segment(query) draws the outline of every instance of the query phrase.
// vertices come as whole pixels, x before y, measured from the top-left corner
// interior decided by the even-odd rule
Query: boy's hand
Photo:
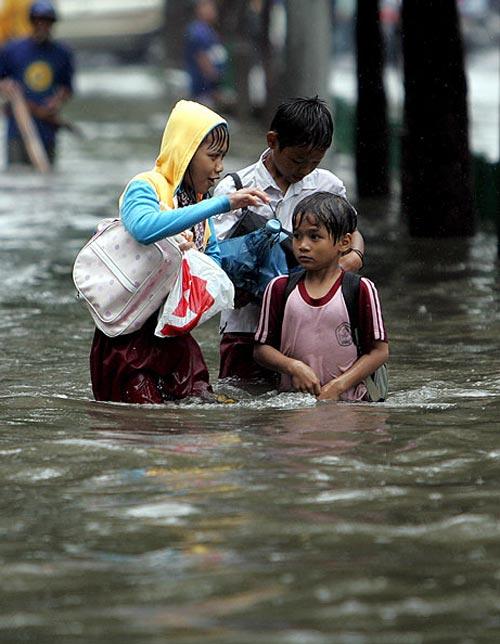
[[[334,379],[322,386],[320,393],[318,397],[319,400],[328,400],[339,401],[342,392],[337,385],[336,379]]]
[[[231,210],[234,210],[251,206],[258,206],[269,203],[270,199],[265,192],[256,188],[244,188],[228,195],[231,206]]]
[[[292,365],[290,368],[289,373],[292,379],[292,385],[295,390],[306,393],[309,393],[318,397],[321,391],[320,381],[314,371],[307,365],[299,360],[294,360]]]

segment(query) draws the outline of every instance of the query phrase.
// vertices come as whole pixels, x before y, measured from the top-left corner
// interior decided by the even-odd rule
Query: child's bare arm
[[[289,358],[273,347],[269,345],[256,343],[254,347],[254,358],[257,363],[273,371],[291,376],[293,388],[297,391],[308,393],[318,396],[321,390],[319,378],[309,366],[299,360]]]
[[[388,360],[389,354],[388,343],[381,341],[376,341],[372,350],[368,353],[361,356],[352,366],[352,367],[341,375],[325,384],[321,389],[319,400],[339,400],[342,393],[348,389],[357,385],[365,378],[376,370],[380,366]]]
[[[247,188],[243,188],[227,195],[229,199],[231,207],[231,210],[254,206],[259,206],[263,204],[269,203],[270,199],[264,191],[254,187],[249,187]]]
[[[338,262],[345,271],[358,272],[363,266],[364,249],[365,247],[363,238],[360,232],[356,230],[352,233],[351,244],[351,251],[347,252]]]

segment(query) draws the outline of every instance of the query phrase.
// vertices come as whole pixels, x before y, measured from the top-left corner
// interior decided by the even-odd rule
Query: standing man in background
[[[25,38],[8,42],[0,52],[0,90],[7,100],[15,87],[21,89],[50,162],[54,164],[56,153],[56,140],[57,132],[61,124],[60,115],[61,108],[72,95],[74,69],[72,52],[65,46],[52,39],[52,28],[57,19],[55,8],[49,0],[35,0],[31,6],[29,16],[32,28],[32,34]],[[30,164],[30,160],[18,127],[11,109],[7,107],[7,164]]]
[[[185,59],[186,69],[190,78],[190,96],[192,100],[202,103],[209,107],[213,107],[217,104],[219,92],[225,69],[227,58],[227,53],[215,28],[218,18],[218,10],[215,0],[194,0],[194,20],[188,24],[185,36]]]

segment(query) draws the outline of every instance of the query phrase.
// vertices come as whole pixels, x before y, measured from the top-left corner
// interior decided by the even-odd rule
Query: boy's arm
[[[339,400],[342,393],[351,388],[356,386],[379,367],[387,361],[389,356],[389,351],[387,342],[381,341],[376,341],[371,351],[363,355],[345,372],[341,375],[325,384],[321,389],[319,400]]]
[[[363,268],[364,262],[364,240],[360,232],[357,230],[352,233],[351,246],[351,250],[346,255],[342,256],[339,262],[340,266],[346,271],[357,272]]]
[[[255,343],[253,357],[257,363],[270,370],[290,376],[294,390],[318,396],[321,390],[319,378],[309,366],[299,360],[288,357],[275,348],[270,345]]]

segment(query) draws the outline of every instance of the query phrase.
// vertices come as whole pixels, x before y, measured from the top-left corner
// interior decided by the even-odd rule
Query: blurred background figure
[[[0,4],[0,46],[3,46],[8,40],[28,36],[31,32],[31,24],[29,18],[29,12],[32,0],[3,0]]]
[[[354,46],[354,26],[353,22],[355,13],[355,3],[351,0],[332,0],[332,10],[331,14],[332,20],[332,40],[334,54],[344,54],[351,51]]]
[[[61,126],[60,109],[72,95],[74,68],[72,51],[52,38],[52,28],[58,17],[53,4],[48,0],[37,0],[30,6],[29,15],[31,34],[27,37],[9,41],[0,52],[0,91],[8,100],[14,88],[19,88],[23,94],[50,162],[55,161],[57,131]],[[12,110],[7,106],[7,164],[27,164],[31,163]]]
[[[380,20],[386,48],[386,62],[393,65],[398,65],[401,59],[401,0],[382,0],[380,7]]]
[[[227,57],[227,52],[215,27],[218,20],[218,9],[215,0],[195,0],[193,4],[194,14],[194,19],[188,24],[185,36],[185,65],[190,78],[190,98],[211,107],[215,106],[219,102],[220,90],[226,67]]]

